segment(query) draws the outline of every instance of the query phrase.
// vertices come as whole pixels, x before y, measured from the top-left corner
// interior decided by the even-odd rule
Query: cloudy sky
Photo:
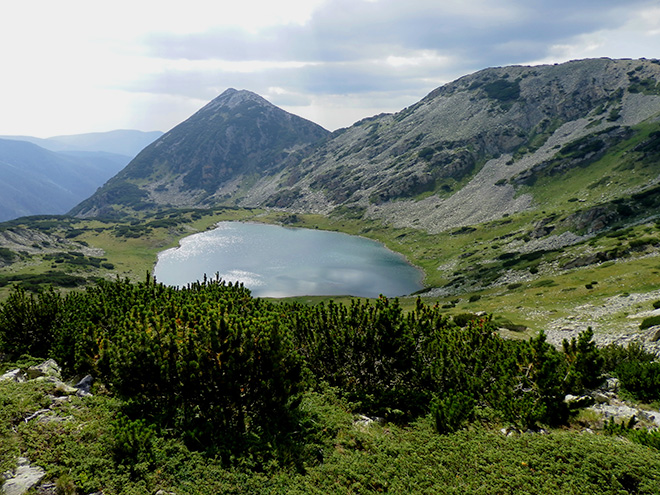
[[[397,111],[419,100],[434,88],[466,74],[491,66],[550,63],[590,57],[633,58],[660,58],[660,0],[242,0],[238,1],[212,0],[114,0],[110,3],[87,0],[19,0],[2,2],[0,9],[0,134],[27,135],[42,137],[117,129],[169,130],[229,87],[254,91],[280,107],[334,130],[378,113]]]

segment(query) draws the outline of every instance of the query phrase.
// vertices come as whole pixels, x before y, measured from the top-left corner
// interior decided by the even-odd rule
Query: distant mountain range
[[[48,138],[39,138],[27,136],[0,136],[0,139],[6,139],[30,142],[50,151],[74,151],[103,152],[133,157],[148,145],[164,134],[159,131],[146,132],[134,130],[112,130],[114,131],[57,136]]]
[[[78,203],[93,194],[95,190],[126,166],[137,152],[162,133],[145,133],[138,131],[113,131],[108,133],[86,134],[43,139],[22,136],[0,139],[0,180],[2,187],[0,198],[0,221],[31,215],[65,213]]]

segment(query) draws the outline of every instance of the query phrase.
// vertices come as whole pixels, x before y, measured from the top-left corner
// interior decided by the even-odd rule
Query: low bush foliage
[[[658,460],[634,449],[657,448],[657,436],[610,423],[608,431],[642,445],[620,446],[615,437],[571,439],[558,433],[511,438],[489,433],[479,425],[509,423],[522,429],[565,423],[569,413],[563,397],[598,385],[605,372],[619,377],[623,389],[641,400],[658,400],[660,364],[639,345],[595,347],[590,329],[555,350],[542,332],[530,340],[503,340],[489,317],[468,314],[460,326],[437,307],[418,302],[413,310],[404,312],[396,299],[307,306],[254,299],[245,287],[212,280],[173,289],[147,278],[143,283],[105,282],[63,295],[52,291],[31,294],[17,287],[0,309],[0,351],[26,366],[36,361],[26,353],[55,358],[69,374],[93,373],[111,392],[84,400],[88,410],[72,402],[67,414],[84,422],[82,428],[71,422],[24,423],[23,418],[47,406],[44,392],[10,383],[0,384],[0,425],[7,441],[0,450],[2,465],[9,468],[18,446],[43,465],[63,488],[85,492],[144,493],[178,485],[178,493],[225,492],[372,492],[377,490],[420,493],[451,487],[457,494],[483,490],[494,493],[521,489],[540,493],[574,485],[575,479],[566,474],[566,465],[580,474],[584,491],[629,490],[652,493],[658,483],[632,464],[646,468]],[[352,424],[354,413],[385,417],[389,424],[363,430]],[[488,458],[508,473],[506,479],[479,467]],[[606,473],[591,468],[584,456],[609,464]],[[621,461],[624,452],[635,452],[635,461]],[[475,477],[470,483],[455,481],[462,476]],[[442,453],[442,463],[434,456],[435,449]]]
[[[655,397],[640,383],[655,383],[658,367],[655,363],[638,364],[643,355],[631,346],[627,350],[611,347],[601,353],[593,344],[591,328],[563,346],[563,353],[548,344],[543,333],[527,341],[507,341],[498,336],[489,317],[466,314],[449,319],[438,306],[424,305],[419,298],[414,309],[406,314],[397,301],[382,297],[373,303],[354,301],[349,305],[330,303],[310,307],[294,303],[275,303],[253,298],[245,287],[209,279],[180,289],[165,286],[147,278],[142,284],[125,281],[104,282],[63,296],[51,290],[34,295],[17,288],[0,308],[0,350],[15,357],[26,354],[55,358],[68,374],[94,373],[120,399],[128,421],[144,421],[174,432],[194,448],[209,449],[228,458],[242,450],[248,437],[277,442],[294,429],[301,393],[333,386],[354,411],[403,423],[431,413],[438,432],[447,433],[463,427],[479,411],[524,428],[561,423],[569,417],[563,395],[599,385],[604,369],[616,370],[625,388],[644,400]]]

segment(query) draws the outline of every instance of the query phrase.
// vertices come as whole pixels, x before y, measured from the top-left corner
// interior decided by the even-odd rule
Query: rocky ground
[[[62,422],[74,420],[69,416],[61,416],[58,409],[62,403],[69,401],[71,396],[87,397],[91,396],[90,389],[92,382],[92,376],[87,376],[74,385],[65,383],[62,379],[60,368],[54,360],[48,360],[36,366],[30,367],[24,370],[19,368],[11,370],[0,376],[0,382],[11,381],[21,383],[33,380],[47,383],[51,385],[51,392],[47,396],[50,403],[49,407],[35,411],[22,420],[26,423],[32,423]],[[21,495],[34,488],[39,495],[54,495],[60,493],[54,483],[42,483],[46,473],[42,467],[30,465],[30,460],[24,457],[18,457],[16,461],[16,468],[1,474],[2,486],[2,494],[7,495]]]

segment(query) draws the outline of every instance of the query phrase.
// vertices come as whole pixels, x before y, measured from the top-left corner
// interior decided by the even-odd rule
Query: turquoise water
[[[157,280],[168,285],[181,286],[202,279],[205,274],[212,279],[217,272],[223,280],[243,283],[255,297],[280,297],[310,295],[348,295],[362,297],[376,297],[381,294],[390,297],[406,295],[421,289],[422,273],[411,265],[400,255],[371,240],[339,233],[316,230],[291,228],[253,223],[220,222],[214,230],[190,236],[181,240],[180,246],[160,253],[154,272]]]

